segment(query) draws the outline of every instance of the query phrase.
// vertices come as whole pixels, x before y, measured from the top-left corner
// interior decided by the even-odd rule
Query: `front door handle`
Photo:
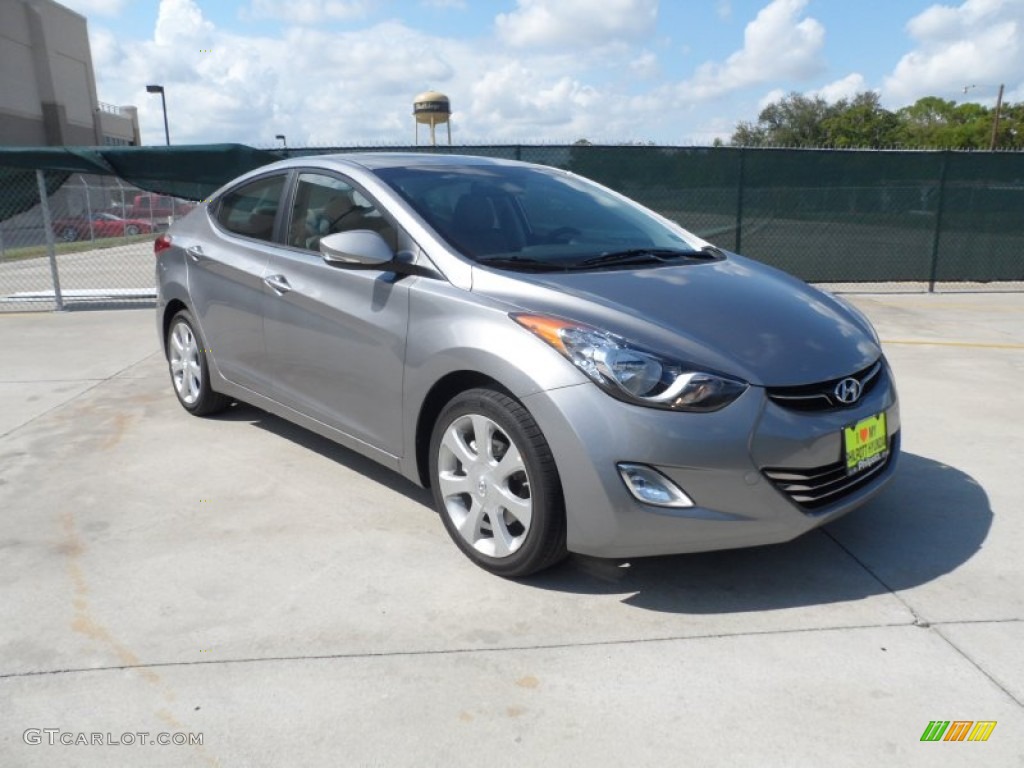
[[[193,262],[197,262],[201,260],[204,256],[203,249],[198,245],[193,245],[186,248],[186,252]]]
[[[285,293],[291,290],[291,286],[287,280],[283,275],[277,274],[279,275],[271,275],[263,278],[263,282],[269,287],[281,294]]]

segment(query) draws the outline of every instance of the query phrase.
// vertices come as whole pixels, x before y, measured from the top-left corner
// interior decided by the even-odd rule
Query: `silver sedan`
[[[786,542],[863,504],[892,478],[899,449],[900,417],[892,375],[870,323],[850,304],[771,268],[716,247],[627,198],[567,171],[506,161],[446,155],[352,154],[289,159],[255,170],[227,185],[156,240],[157,324],[178,401],[194,415],[210,415],[242,400],[333,439],[430,489],[450,537],[472,561],[495,574],[519,578],[553,565],[571,551],[605,557],[634,557]]]

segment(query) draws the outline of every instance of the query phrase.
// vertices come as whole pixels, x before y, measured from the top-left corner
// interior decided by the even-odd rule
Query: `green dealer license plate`
[[[858,421],[855,425],[844,427],[844,440],[846,472],[851,475],[864,471],[884,461],[888,453],[888,448],[885,412]]]

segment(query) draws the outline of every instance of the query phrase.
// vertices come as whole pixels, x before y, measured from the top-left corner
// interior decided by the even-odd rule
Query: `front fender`
[[[445,282],[424,280],[410,298],[410,320],[405,370],[403,432],[403,474],[417,482],[420,476],[417,442],[420,415],[436,385],[454,374],[464,374],[469,381],[475,376],[492,380],[520,400],[538,392],[576,385],[590,380],[564,357],[509,317],[508,308],[498,302],[481,298]]]

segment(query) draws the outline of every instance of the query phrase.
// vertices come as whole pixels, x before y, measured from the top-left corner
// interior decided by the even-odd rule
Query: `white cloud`
[[[825,36],[824,27],[815,19],[802,16],[808,0],[771,0],[744,29],[744,47],[730,55],[724,63],[709,62],[699,67],[693,78],[683,83],[678,90],[684,100],[700,100],[709,99],[734,90],[779,79],[805,79],[823,69],[822,52]]]
[[[421,0],[420,4],[425,7],[439,9],[453,9],[462,10],[467,8],[466,0]]]
[[[215,26],[203,17],[202,12],[194,0],[162,0],[159,7],[154,37],[154,42],[159,46],[183,46],[179,53],[190,57],[191,50],[207,49]]]
[[[648,79],[656,77],[660,74],[660,68],[656,54],[649,51],[645,51],[629,62],[629,68],[632,74],[642,79]]]
[[[331,21],[360,19],[368,14],[368,6],[366,0],[252,0],[246,14],[256,19],[265,18],[280,19],[294,24],[313,25]]]
[[[108,29],[100,25],[90,24],[88,29],[89,35],[89,41],[94,71],[98,74],[110,71],[119,65],[121,53],[116,36]]]
[[[61,0],[61,4],[73,10],[86,17],[97,16],[118,16],[127,4],[127,0]]]
[[[703,78],[681,83],[664,78],[672,57],[681,57],[678,43],[659,43],[655,34],[638,43],[601,32],[610,12],[595,4],[591,11],[602,18],[572,44],[553,49],[529,50],[496,43],[495,37],[460,39],[451,34],[429,34],[397,21],[277,25],[261,35],[239,33],[232,24],[217,25],[204,15],[202,0],[160,0],[156,26],[133,40],[97,25],[90,30],[101,100],[138,106],[144,142],[162,142],[163,128],[160,99],[145,92],[147,82],[165,85],[172,143],[234,141],[272,147],[274,134],[287,134],[289,146],[397,145],[413,142],[412,99],[427,87],[440,90],[452,98],[452,133],[456,143],[603,140],[614,142],[632,138],[672,143],[727,134],[734,121],[729,91],[763,82],[750,72],[760,67],[783,75],[763,87],[789,86],[782,78],[814,68],[820,53],[820,25],[802,12],[804,2],[775,0],[747,26],[744,48],[720,63],[703,66]],[[720,87],[713,108],[691,96],[697,83],[711,91],[716,82]],[[626,7],[656,10],[656,3],[621,0],[610,5],[612,16]],[[578,6],[567,1],[555,11],[563,22]],[[782,52],[800,48],[802,55],[788,59]],[[782,40],[777,47],[764,41],[774,35]],[[742,105],[742,116],[749,117],[752,105]],[[537,6],[521,1],[518,11]]]
[[[513,47],[540,47],[570,44],[574,46],[599,44],[630,39],[639,39],[653,32],[658,12],[658,0],[555,0],[517,0],[518,8],[510,13],[497,15],[495,22],[499,37]]]
[[[441,88],[452,96],[455,109],[468,109],[470,88],[482,68],[494,68],[490,56],[460,42],[426,35],[394,21],[342,32],[306,26],[290,27],[274,37],[241,36],[211,23],[193,0],[161,0],[157,23],[149,40],[119,41],[107,29],[95,28],[91,35],[102,101],[138,105],[143,142],[154,143],[163,131],[160,99],[145,92],[147,82],[165,85],[172,143],[235,141],[270,146],[276,133],[287,134],[291,146],[412,141],[412,98],[428,86]]]
[[[916,42],[916,47],[901,58],[893,71],[885,80],[882,92],[885,100],[894,106],[906,105],[925,95],[956,97],[965,85],[976,83],[995,84],[1004,81],[1011,88],[1022,86],[1024,66],[1024,0],[967,0],[958,6],[933,5],[907,23],[907,31]],[[984,98],[986,94],[976,93],[973,97]]]
[[[758,113],[770,105],[780,100],[786,96],[787,92],[783,89],[772,89],[762,96],[758,103]]]
[[[468,113],[476,128],[488,136],[526,140],[539,137],[530,135],[538,127],[561,130],[567,135],[575,132],[585,132],[594,126],[589,108],[603,101],[600,92],[565,75],[553,82],[517,60],[485,73],[472,87],[472,97]]]
[[[829,103],[834,103],[844,99],[849,99],[862,92],[869,90],[864,77],[859,73],[851,73],[845,77],[827,84],[817,89],[808,92],[807,95],[813,97],[819,96]]]
[[[998,20],[1001,13],[1014,5],[1020,4],[1001,0],[968,0],[959,7],[940,5],[933,5],[909,21],[906,28],[912,37],[919,40],[955,40],[963,34],[965,25],[976,25]]]

